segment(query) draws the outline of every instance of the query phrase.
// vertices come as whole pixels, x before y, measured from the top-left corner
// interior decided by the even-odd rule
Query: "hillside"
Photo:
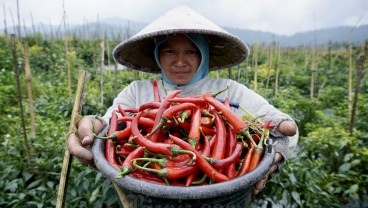
[[[224,27],[227,31],[240,37],[245,42],[252,45],[257,39],[259,43],[270,43],[273,41],[281,43],[284,46],[309,46],[313,45],[315,40],[316,45],[323,45],[330,42],[335,43],[348,42],[356,44],[360,44],[364,42],[368,39],[368,25],[363,25],[358,27],[346,26],[319,29],[314,31],[300,32],[289,36],[276,34],[271,32],[267,32],[236,28]],[[98,23],[96,22],[86,23],[82,25],[70,25],[68,31],[74,36],[85,38],[92,38],[101,37],[102,35],[106,36],[110,39],[123,40],[131,36],[147,25],[147,23],[141,22],[137,22],[119,18],[119,16],[105,19]],[[48,36],[57,36],[62,37],[60,31],[64,30],[61,25],[57,26],[53,26],[42,24],[31,27],[23,27],[23,35],[32,33],[36,31]],[[7,27],[7,33],[14,33],[15,27]],[[1,30],[5,31],[3,27]]]

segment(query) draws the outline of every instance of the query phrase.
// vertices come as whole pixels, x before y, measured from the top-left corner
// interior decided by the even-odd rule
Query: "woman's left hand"
[[[279,153],[276,153],[274,162],[271,168],[268,173],[259,180],[253,187],[253,194],[256,195],[265,187],[266,183],[269,178],[269,177],[272,173],[278,169],[278,165],[280,161],[281,163],[282,157],[283,156]]]

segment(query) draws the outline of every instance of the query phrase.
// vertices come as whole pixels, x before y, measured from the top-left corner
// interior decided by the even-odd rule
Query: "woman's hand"
[[[76,125],[77,129],[77,132],[70,133],[67,139],[67,146],[71,154],[79,159],[83,163],[89,165],[94,166],[93,158],[92,153],[92,146],[94,138],[94,134],[100,132],[103,126],[100,120],[96,119],[92,117],[86,116],[81,119]]]
[[[282,122],[281,122],[278,126],[276,130],[283,134],[283,135],[287,136],[291,136],[295,135],[297,131],[297,127],[295,123],[291,121],[284,121]]]
[[[275,155],[275,159],[273,164],[271,168],[268,173],[261,178],[253,187],[253,194],[256,195],[265,187],[266,183],[269,178],[269,177],[272,173],[278,169],[278,165],[281,161],[283,157],[282,156],[280,153],[276,153]]]
[[[259,193],[265,186],[267,181],[268,180],[270,175],[278,169],[278,166],[283,159],[283,157],[280,153],[276,153],[275,155],[275,159],[271,168],[268,173],[259,180],[253,187],[253,192],[255,195]],[[284,135],[287,136],[293,136],[295,135],[297,131],[297,127],[295,123],[291,121],[283,121],[282,124],[281,122],[277,128],[277,132],[278,131]]]

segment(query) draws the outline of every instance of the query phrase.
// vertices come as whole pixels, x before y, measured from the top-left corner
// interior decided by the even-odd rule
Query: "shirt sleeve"
[[[264,98],[252,90],[241,84],[232,80],[228,80],[229,90],[230,94],[228,94],[230,100],[238,103],[245,109],[250,112],[253,116],[262,120],[262,122],[271,121],[271,123],[274,127],[270,129],[270,135],[274,140],[274,146],[275,150],[281,154],[286,161],[295,147],[295,138],[290,142],[290,138],[284,135],[276,130],[279,124],[284,121],[291,121],[295,123],[291,116],[287,114],[282,112],[272,105]],[[239,108],[234,110],[239,116],[248,116],[246,112]],[[289,147],[290,143],[293,147]]]

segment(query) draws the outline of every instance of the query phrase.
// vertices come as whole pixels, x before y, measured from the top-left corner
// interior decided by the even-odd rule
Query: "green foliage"
[[[314,98],[310,98],[311,66],[311,50],[303,47],[293,48],[283,48],[278,68],[279,72],[277,95],[275,90],[276,72],[275,62],[268,68],[268,45],[259,46],[258,61],[257,92],[267,98],[271,104],[294,117],[299,126],[300,140],[296,154],[286,162],[279,174],[273,175],[266,188],[252,201],[252,207],[340,207],[345,203],[363,202],[367,195],[368,167],[368,126],[367,122],[368,108],[368,86],[367,76],[362,78],[354,123],[353,136],[349,133],[350,113],[348,98],[348,47],[334,44],[331,51],[321,48],[316,51],[317,75]],[[18,42],[17,48],[20,73],[22,100],[27,135],[31,156],[31,168],[27,162],[23,138],[22,121],[20,116],[18,96],[10,40],[3,35],[0,36],[0,114],[0,122],[8,128],[0,128],[0,207],[51,207],[55,206],[65,145],[65,135],[68,130],[72,108],[74,101],[74,95],[69,96],[67,67],[66,60],[68,60],[71,77],[71,92],[75,92],[78,76],[78,71],[82,69],[88,72],[82,115],[96,114],[103,115],[115,97],[114,70],[107,70],[100,74],[100,40],[84,40],[73,37],[67,37],[69,53],[65,56],[65,39],[48,40],[38,34],[22,39],[23,43],[28,42],[32,79],[33,104],[35,111],[36,135],[31,135],[30,130],[29,110],[24,69],[24,59]],[[66,199],[66,207],[117,207],[117,200],[110,181],[97,171],[84,166],[76,159],[72,165]],[[210,72],[209,77],[228,77],[231,70],[231,77],[253,89],[255,70],[248,61],[228,70]],[[135,79],[152,79],[154,75],[142,72],[135,74],[129,69],[117,73],[117,93]],[[355,62],[364,52],[364,47],[354,45],[352,57]],[[101,77],[103,77],[103,95],[101,91]],[[107,50],[104,57],[107,63]],[[273,52],[274,61],[277,53]],[[366,64],[364,68],[367,75]]]

